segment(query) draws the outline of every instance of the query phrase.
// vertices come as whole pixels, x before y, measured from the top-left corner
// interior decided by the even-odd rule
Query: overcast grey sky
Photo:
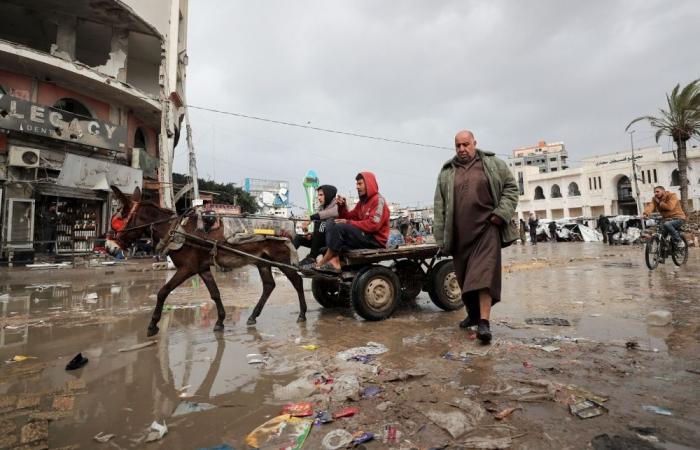
[[[505,155],[517,147],[535,144],[538,140],[565,141],[571,160],[629,148],[629,137],[623,130],[631,118],[656,112],[673,86],[700,78],[700,0],[579,1],[345,0],[290,1],[190,0],[188,47],[189,62],[187,88],[190,104],[285,121],[441,146],[452,147],[455,132],[466,127],[474,131],[479,147]],[[292,184],[291,201],[304,205],[301,180],[308,169],[316,169],[322,183],[336,184],[344,195],[354,188],[354,175],[361,170],[374,171],[385,198],[407,205],[431,204],[436,176],[442,163],[453,155],[453,151],[372,141],[191,110],[200,177],[240,183],[247,177],[287,179]],[[652,130],[641,123],[635,135],[637,146],[654,145]],[[176,152],[175,170],[186,172],[187,157],[183,139]]]

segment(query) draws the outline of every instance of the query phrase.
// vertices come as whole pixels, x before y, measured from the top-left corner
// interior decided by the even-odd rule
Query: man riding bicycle
[[[643,215],[647,219],[652,212],[659,212],[665,221],[663,224],[664,229],[673,237],[675,244],[677,248],[683,248],[685,245],[680,235],[679,230],[688,218],[681,207],[680,202],[676,194],[665,190],[661,185],[654,188],[654,196],[651,203],[646,206]]]

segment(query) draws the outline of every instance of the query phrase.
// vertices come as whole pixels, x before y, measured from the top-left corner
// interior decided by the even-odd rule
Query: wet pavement
[[[149,448],[194,449],[227,443],[238,450],[248,448],[245,435],[280,412],[283,405],[295,401],[312,401],[315,412],[357,406],[360,413],[312,428],[303,448],[320,449],[322,440],[331,430],[374,432],[376,439],[365,444],[366,448],[425,449],[449,444],[451,448],[587,448],[594,437],[603,434],[631,439],[635,448],[697,448],[700,441],[700,294],[700,252],[691,248],[688,264],[678,269],[670,261],[651,272],[644,265],[642,247],[613,247],[592,243],[565,243],[512,247],[504,250],[503,301],[494,307],[491,323],[495,338],[491,347],[479,347],[467,331],[456,328],[465,312],[444,312],[433,306],[426,293],[402,306],[389,320],[367,323],[344,309],[324,310],[314,301],[307,284],[308,322],[297,325],[298,306],[293,288],[283,276],[276,276],[277,287],[254,328],[244,324],[262,289],[256,269],[215,274],[228,315],[224,333],[212,333],[217,314],[203,283],[193,278],[171,293],[154,345],[131,351],[118,351],[150,340],[145,334],[157,290],[173,272],[152,270],[147,262],[130,262],[118,267],[44,270],[3,269],[0,273],[0,358],[3,362],[21,354],[32,359],[0,365],[0,448]],[[365,362],[338,360],[337,352],[370,342],[382,344],[389,350]],[[602,415],[584,420],[573,415],[569,406],[588,399],[600,403]],[[661,309],[672,312],[672,324],[660,327],[646,325],[646,314]],[[168,433],[158,442],[144,442],[153,421],[167,424]],[[376,387],[380,392],[361,396],[356,385],[347,396],[338,394],[346,380],[357,380],[360,389]],[[527,318],[557,318],[569,320],[570,326],[526,325]],[[90,360],[84,368],[69,373],[64,366],[79,352]],[[400,433],[396,443],[382,443],[381,434],[389,424]],[[92,438],[99,433],[115,434],[106,444]],[[248,364],[247,354],[261,354],[262,364]],[[198,412],[197,406],[183,401],[215,406]],[[501,420],[495,416],[516,409]]]

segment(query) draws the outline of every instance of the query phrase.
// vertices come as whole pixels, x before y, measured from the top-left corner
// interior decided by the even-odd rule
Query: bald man
[[[468,315],[459,325],[463,328],[477,327],[477,337],[483,344],[488,344],[492,337],[489,320],[492,305],[501,300],[501,248],[512,244],[518,237],[513,227],[507,226],[516,210],[520,189],[506,164],[493,153],[477,149],[477,142],[471,130],[462,130],[455,137],[456,155],[442,166],[438,179],[434,202],[434,234],[443,254],[452,255],[457,278],[462,290],[462,298]]]

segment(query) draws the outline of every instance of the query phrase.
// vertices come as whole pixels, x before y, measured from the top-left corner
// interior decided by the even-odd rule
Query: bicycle
[[[684,246],[679,248],[670,234],[664,229],[663,224],[668,220],[662,220],[657,222],[657,231],[650,237],[645,246],[645,261],[647,266],[650,270],[654,270],[660,263],[664,264],[666,258],[670,256],[676,266],[680,266],[686,263],[688,258],[688,243],[684,236],[680,235]]]

